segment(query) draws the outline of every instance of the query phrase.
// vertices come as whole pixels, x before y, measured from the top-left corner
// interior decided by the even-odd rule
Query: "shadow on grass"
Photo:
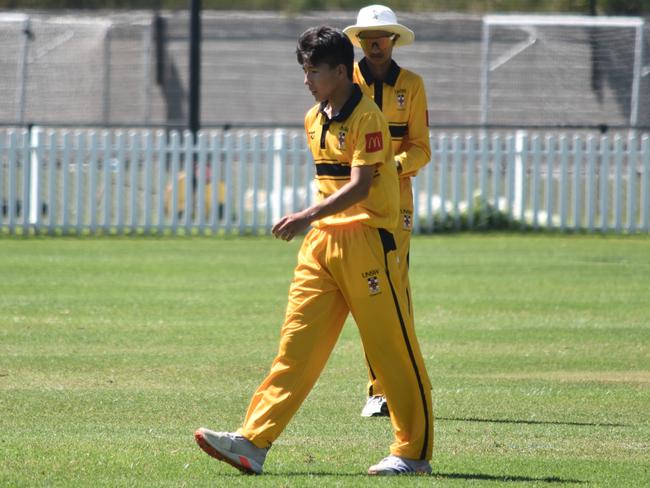
[[[498,423],[518,424],[535,425],[557,425],[580,426],[605,427],[628,427],[628,425],[616,423],[582,422],[572,422],[550,421],[522,420],[496,419],[466,418],[454,418],[436,417],[436,420],[450,421],[469,422]]]
[[[405,477],[410,478],[424,479],[430,477],[438,479],[451,479],[476,480],[502,482],[536,482],[555,483],[578,484],[583,484],[586,482],[581,480],[567,479],[553,476],[543,477],[536,477],[505,475],[492,475],[472,473],[445,473],[435,472],[430,475],[417,474],[407,475]],[[312,478],[325,477],[345,477],[368,478],[375,478],[365,473],[317,472],[309,472],[311,471],[297,472],[293,471],[291,472],[266,472],[261,475],[244,474],[236,472],[219,474],[219,476],[234,477],[268,478],[269,477],[296,477],[303,476]]]
[[[541,477],[513,476],[507,475],[499,476],[495,475],[477,474],[449,473],[432,473],[432,476],[437,478],[452,479],[476,480],[505,482],[534,482],[557,483],[582,484],[586,482],[580,480],[566,479],[552,476],[546,477]]]

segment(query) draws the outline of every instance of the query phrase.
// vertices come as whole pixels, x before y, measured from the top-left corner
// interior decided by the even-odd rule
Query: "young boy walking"
[[[236,433],[216,432],[201,427],[194,437],[204,451],[246,473],[260,474],[269,448],[285,428],[316,382],[338,338],[348,313],[352,313],[358,327],[368,361],[382,384],[391,407],[394,441],[390,448],[390,455],[368,469],[368,474],[383,475],[431,472],[430,463],[433,439],[430,384],[414,330],[396,259],[396,244],[391,230],[396,227],[399,211],[399,186],[387,122],[374,102],[363,95],[352,79],[354,53],[351,42],[341,31],[327,27],[307,29],[298,39],[297,56],[305,74],[305,84],[318,103],[305,116],[305,130],[316,167],[318,203],[302,211],[282,217],[272,228],[275,237],[288,241],[312,225],[303,242],[289,293],[289,299],[278,352],[268,375],[253,395],[243,424]]]

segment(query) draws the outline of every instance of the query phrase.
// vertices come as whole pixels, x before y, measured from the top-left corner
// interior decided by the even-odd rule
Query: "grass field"
[[[437,417],[432,478],[372,479],[363,473],[386,453],[392,436],[387,419],[362,419],[359,414],[364,399],[365,371],[357,330],[349,321],[322,377],[291,424],[271,450],[262,477],[247,477],[205,455],[194,443],[193,431],[201,425],[224,431],[239,426],[250,395],[265,374],[274,355],[298,243],[288,244],[266,238],[0,239],[0,486],[249,486],[272,487],[331,486],[650,486],[650,239],[646,237],[554,236],[508,234],[417,237],[412,245],[412,280],[418,332],[433,385],[434,411]]]

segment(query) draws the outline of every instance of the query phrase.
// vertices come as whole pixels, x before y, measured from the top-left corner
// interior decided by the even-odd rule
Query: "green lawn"
[[[566,486],[641,487],[650,485],[650,237],[489,234],[414,238],[411,265],[417,329],[433,385],[434,411],[437,417],[432,477],[376,480],[363,473],[386,453],[392,436],[387,419],[362,419],[359,415],[364,399],[365,369],[357,331],[349,321],[320,381],[267,458],[264,477],[248,477],[202,453],[194,443],[193,432],[199,425],[225,431],[238,427],[251,394],[265,374],[274,355],[298,245],[264,238],[59,238],[0,238],[0,486],[273,486]]]

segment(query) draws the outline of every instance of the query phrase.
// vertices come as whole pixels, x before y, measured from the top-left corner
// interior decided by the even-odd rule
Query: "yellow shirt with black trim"
[[[395,160],[402,166],[401,177],[413,176],[417,174],[418,170],[429,162],[431,155],[429,139],[427,98],[422,78],[417,74],[398,66],[395,61],[391,61],[391,66],[385,80],[376,80],[370,70],[365,57],[359,62],[354,65],[353,81],[358,84],[365,95],[373,99],[388,120]]]
[[[313,227],[321,227],[359,222],[371,227],[392,229],[397,225],[399,209],[399,190],[397,174],[388,126],[384,116],[373,101],[363,95],[359,87],[355,84],[351,95],[339,112],[330,118],[325,112],[326,102],[316,105],[308,111],[305,117],[305,126],[308,144],[314,160],[319,202],[333,194],[350,181],[352,166],[374,165],[375,169],[368,196],[363,200],[343,211],[314,222]]]

